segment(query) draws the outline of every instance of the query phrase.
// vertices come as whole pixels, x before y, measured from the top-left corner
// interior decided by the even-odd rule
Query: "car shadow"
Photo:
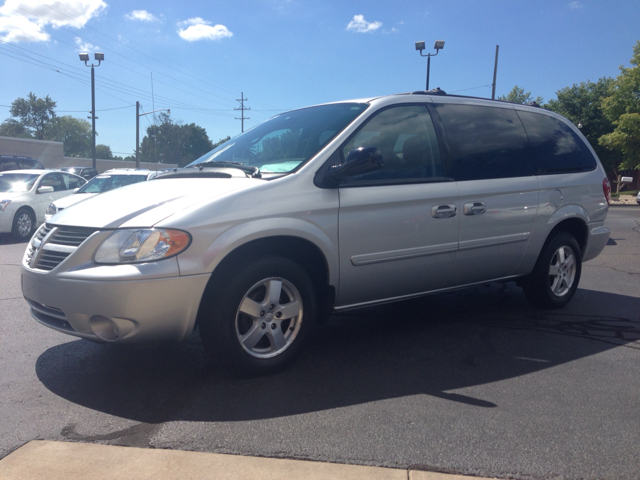
[[[313,412],[411,395],[428,395],[481,408],[495,408],[496,404],[481,398],[474,398],[454,390],[510,379],[553,367],[614,348],[639,348],[633,341],[640,339],[640,323],[632,313],[638,298],[581,289],[567,308],[556,311],[537,311],[525,301],[520,289],[509,283],[483,286],[335,315],[319,329],[297,361],[285,371],[261,378],[235,379],[227,377],[217,367],[207,364],[196,332],[189,341],[168,346],[140,348],[113,348],[78,340],[49,348],[37,360],[36,371],[41,382],[52,392],[69,401],[94,410],[145,423],[154,424],[170,421],[241,421],[272,418]],[[622,316],[612,316],[609,305],[617,305]]]

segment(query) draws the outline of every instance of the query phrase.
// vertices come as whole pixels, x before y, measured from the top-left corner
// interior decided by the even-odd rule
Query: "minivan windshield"
[[[228,141],[186,166],[188,167],[210,163],[234,163],[257,168],[264,173],[284,173],[291,172],[310,159],[366,109],[369,104],[361,103],[337,103],[306,108],[285,113],[272,118],[252,129]]]
[[[0,192],[25,192],[30,191],[39,176],[38,174],[14,173],[0,173]]]

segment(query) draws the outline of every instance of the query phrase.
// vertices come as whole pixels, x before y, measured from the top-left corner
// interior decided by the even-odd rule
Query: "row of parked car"
[[[40,165],[18,169],[8,169],[0,171],[0,233],[11,233],[19,241],[27,241],[38,226],[60,210],[100,193],[153,178],[157,172],[144,169],[113,169],[98,175],[95,169],[84,167],[68,167],[58,170],[45,169]],[[19,163],[14,160],[13,164],[20,164],[25,167],[34,163],[28,162],[28,157],[15,157],[11,159],[20,159]],[[3,155],[3,164],[5,158],[12,158]]]

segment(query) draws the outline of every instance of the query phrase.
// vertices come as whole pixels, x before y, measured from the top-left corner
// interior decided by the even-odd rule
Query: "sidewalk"
[[[305,461],[168,450],[147,449],[79,443],[44,441],[32,441],[0,460],[0,479],[6,480],[160,480],[307,480],[489,480],[478,477],[467,477],[422,471]]]

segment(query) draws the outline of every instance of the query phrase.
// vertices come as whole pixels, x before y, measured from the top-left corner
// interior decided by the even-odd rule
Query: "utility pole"
[[[244,132],[244,119],[249,120],[250,118],[244,116],[244,111],[246,110],[250,110],[250,108],[244,106],[244,102],[249,100],[243,97],[243,92],[241,92],[241,99],[237,99],[235,100],[240,102],[240,108],[236,108],[233,110],[241,111],[241,118],[235,118],[241,120],[241,131]]]
[[[492,99],[495,99],[496,81],[497,75],[498,57],[499,49],[499,45],[496,45],[495,59],[494,70],[493,80],[492,87]]]
[[[144,113],[140,113],[140,105],[139,101],[136,101],[136,169],[140,168],[139,161],[139,118],[146,115],[150,114],[154,114],[159,111],[165,111],[170,115],[170,109],[160,109],[149,112]],[[156,167],[157,169],[157,164]]]

